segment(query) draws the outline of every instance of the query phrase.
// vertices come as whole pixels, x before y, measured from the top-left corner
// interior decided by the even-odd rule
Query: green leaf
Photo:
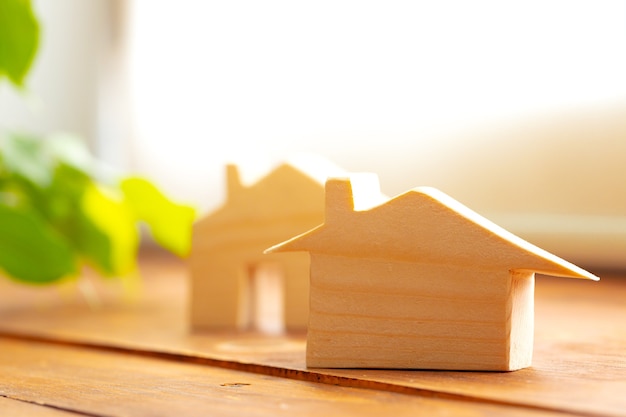
[[[34,284],[41,284],[53,282],[76,272],[75,259],[71,248],[63,238],[48,228],[41,218],[27,210],[0,205],[0,268],[6,272],[15,279]]]
[[[77,137],[73,135],[65,133],[59,133],[49,137],[44,142],[44,147],[45,157],[49,160],[71,167],[87,176],[91,173],[96,162],[90,153],[84,142]]]
[[[52,281],[57,275],[55,267],[49,267],[50,277],[37,278],[38,268],[21,255],[24,250],[43,251],[36,256],[44,257],[55,250],[48,251],[45,245],[62,244],[74,264],[86,262],[104,274],[122,276],[135,272],[139,237],[137,221],[146,221],[156,241],[169,250],[181,256],[189,252],[191,240],[191,228],[196,212],[190,207],[173,203],[148,181],[137,178],[126,179],[118,188],[105,188],[96,183],[91,173],[96,162],[78,139],[65,135],[42,138],[11,134],[0,137],[0,203],[5,213],[5,224],[11,223],[11,217],[23,212],[31,218],[30,228],[23,235],[37,239],[36,232],[45,237],[44,241],[29,247],[27,243],[18,240],[18,246],[9,247],[24,222],[15,221],[11,233],[3,231],[4,224],[0,223],[0,233],[8,233],[4,238],[0,237],[0,250],[7,249],[0,259],[0,267],[17,279],[41,282]]]
[[[165,248],[180,256],[188,255],[190,249],[192,225],[195,218],[195,210],[191,207],[172,202],[151,183],[145,179],[133,177],[125,179],[121,184],[121,188],[137,219],[146,222],[156,242]]]
[[[19,134],[0,135],[0,191],[14,202],[31,207],[48,220],[58,231],[65,233],[66,226],[80,209],[80,199],[87,185],[93,182],[88,172],[94,164],[84,144],[77,139],[67,135],[56,135],[45,139]]]
[[[114,260],[112,239],[102,230],[96,224],[84,211],[78,211],[74,219],[72,226],[72,230],[68,232],[67,236],[76,250],[86,261],[106,275],[115,275],[125,268],[115,264]],[[125,267],[128,269],[133,267]]]
[[[109,253],[102,252],[104,248],[102,243],[90,242],[94,246],[89,249],[98,254],[95,258],[107,273],[120,275],[132,272],[136,269],[136,258],[139,242],[139,236],[131,210],[125,202],[118,196],[93,184],[85,190],[82,200],[83,215],[107,237],[110,243]],[[108,261],[104,262],[100,257],[109,256]],[[93,238],[94,234],[85,238]]]
[[[0,161],[4,171],[10,174],[16,175],[33,184],[39,187],[43,187],[49,184],[52,178],[52,165],[50,160],[43,157],[43,148],[45,141],[26,135],[11,134],[0,136]]]
[[[31,0],[0,0],[0,79],[6,75],[12,83],[19,87],[23,86],[24,79],[30,68],[35,57],[39,42],[39,25],[31,7]]]
[[[95,186],[92,180],[84,173],[64,163],[60,163],[56,168],[53,181],[45,196],[47,218],[55,229],[69,240],[76,252],[86,261],[105,274],[111,275],[116,272],[112,257],[112,243],[108,235],[96,225],[83,208],[83,199],[88,188]]]

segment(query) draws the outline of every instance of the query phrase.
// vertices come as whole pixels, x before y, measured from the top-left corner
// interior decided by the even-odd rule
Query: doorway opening
[[[249,265],[248,269],[247,284],[246,286],[248,291],[246,311],[246,316],[244,322],[244,328],[247,330],[261,332],[267,334],[280,334],[284,332],[285,325],[284,320],[284,274],[282,269],[278,263],[266,262],[262,262]]]

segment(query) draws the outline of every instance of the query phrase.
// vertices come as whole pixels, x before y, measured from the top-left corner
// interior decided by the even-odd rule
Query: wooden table
[[[0,284],[0,416],[136,416],[361,415],[461,415],[511,415],[528,416],[549,415],[612,416],[626,415],[626,274],[596,272],[603,278],[599,283],[538,276],[536,290],[536,325],[533,367],[510,373],[418,371],[306,369],[304,361],[305,335],[265,336],[254,334],[190,334],[186,325],[187,283],[184,264],[165,255],[143,257],[141,289],[123,291],[120,281],[107,282],[85,273],[78,284],[67,284],[57,288],[29,288],[2,280]]]

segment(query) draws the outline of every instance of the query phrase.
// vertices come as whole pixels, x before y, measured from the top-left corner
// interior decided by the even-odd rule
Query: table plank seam
[[[584,417],[608,417],[608,414],[591,413],[574,410],[565,410],[557,408],[481,397],[448,392],[431,389],[405,386],[386,382],[366,380],[343,376],[331,375],[316,371],[285,368],[276,366],[251,363],[157,350],[151,350],[127,347],[104,343],[95,343],[55,337],[0,330],[0,338],[78,348],[82,348],[114,353],[131,355],[219,368],[245,372],[294,380],[353,388],[368,389],[429,398],[519,408],[531,411],[549,412]],[[106,417],[99,414],[87,413],[76,410],[67,410],[61,407],[50,406],[60,410],[72,412],[89,417]],[[15,398],[5,397],[21,401],[26,401]]]
[[[0,397],[10,400],[16,401],[28,404],[47,408],[74,414],[78,416],[91,417],[114,417],[104,414],[96,414],[89,412],[84,411],[56,405],[48,403],[44,403],[30,400],[7,395],[0,393]]]

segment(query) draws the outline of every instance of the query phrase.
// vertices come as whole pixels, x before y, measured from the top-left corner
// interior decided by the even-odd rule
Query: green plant
[[[27,135],[0,133],[0,271],[21,282],[40,284],[50,283],[79,273],[81,265],[88,264],[105,275],[124,275],[135,271],[139,237],[138,221],[147,224],[156,242],[178,255],[184,256],[190,250],[191,226],[196,212],[190,207],[177,204],[165,197],[155,186],[145,179],[129,177],[116,182],[97,181],[94,169],[98,164],[91,156],[81,141],[66,135],[42,138]],[[0,82],[5,76],[16,88],[22,88],[38,47],[39,25],[28,0],[0,0]]]
[[[0,0],[0,81],[6,76],[16,87],[22,87],[26,76],[33,62],[39,43],[39,23],[32,10],[30,0]]]
[[[81,141],[69,136],[59,136],[41,139],[16,134],[0,136],[0,268],[17,280],[32,283],[49,283],[78,273],[80,264],[87,263],[105,275],[123,275],[135,270],[140,233],[136,223],[145,222],[157,243],[182,257],[189,252],[191,227],[195,214],[193,208],[172,202],[147,180],[135,177],[127,177],[116,183],[104,184],[95,180],[90,168],[97,164],[90,156]]]

